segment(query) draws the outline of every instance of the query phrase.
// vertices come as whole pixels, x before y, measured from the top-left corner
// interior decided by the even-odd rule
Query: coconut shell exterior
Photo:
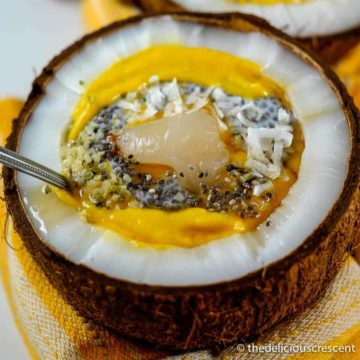
[[[42,268],[51,282],[70,304],[97,323],[110,328],[123,335],[158,348],[181,351],[222,347],[261,333],[275,325],[282,320],[302,311],[311,303],[318,299],[338,272],[346,257],[348,249],[353,248],[356,234],[359,230],[360,196],[359,178],[360,158],[359,115],[344,87],[332,71],[324,67],[305,50],[299,47],[287,36],[272,28],[265,22],[252,16],[228,14],[216,15],[179,13],[171,15],[177,20],[197,22],[240,31],[258,31],[274,38],[323,74],[337,95],[346,116],[352,136],[353,143],[348,172],[341,195],[324,220],[300,246],[286,257],[260,270],[229,282],[205,286],[179,287],[147,286],[111,278],[83,266],[76,265],[47,245],[36,233],[26,213],[20,196],[15,172],[7,168],[3,169],[6,203],[16,230],[20,235],[27,249]],[[34,82],[32,91],[19,117],[15,122],[7,144],[8,148],[16,151],[19,147],[22,132],[35,108],[44,95],[46,85],[60,66],[87,44],[107,34],[140,21],[141,16],[113,24],[85,37],[67,49],[53,60]]]
[[[325,61],[330,64],[333,64],[343,57],[350,50],[360,42],[360,25],[356,28],[336,35],[322,36],[317,36],[309,38],[297,38],[301,42],[307,47],[318,54]],[[133,0],[134,3],[145,12],[156,13],[172,11],[178,12],[188,10],[170,0]]]
[[[343,57],[353,48],[360,42],[360,26],[352,30],[339,34],[331,36],[313,37],[311,38],[297,39],[310,49],[314,51],[321,56],[321,58],[329,64],[333,64],[340,60]]]

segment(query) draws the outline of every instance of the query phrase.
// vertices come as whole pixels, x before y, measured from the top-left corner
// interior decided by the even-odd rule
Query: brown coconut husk
[[[175,20],[196,22],[243,32],[258,31],[275,39],[324,76],[338,97],[348,123],[353,141],[348,173],[340,196],[323,221],[299,247],[285,257],[264,268],[232,281],[204,286],[179,287],[142,285],[109,277],[84,266],[75,264],[47,244],[36,232],[24,208],[20,195],[15,171],[5,168],[3,172],[7,207],[12,217],[15,229],[20,235],[27,249],[42,268],[53,285],[57,288],[67,301],[87,317],[124,335],[159,348],[181,351],[225,346],[267,330],[282,320],[299,312],[318,299],[340,269],[349,248],[353,246],[356,232],[359,228],[360,194],[359,180],[360,158],[359,115],[344,87],[335,74],[287,36],[271,27],[265,22],[250,15],[171,14]],[[32,91],[19,117],[14,123],[7,145],[10,150],[18,151],[21,140],[21,133],[45,93],[46,84],[51,80],[58,68],[88,44],[121,28],[138,23],[142,16],[113,24],[81,39],[54,59],[34,82]],[[52,119],[44,119],[45,126]]]

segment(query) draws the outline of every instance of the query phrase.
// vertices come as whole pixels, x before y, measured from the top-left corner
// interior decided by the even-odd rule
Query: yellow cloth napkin
[[[94,31],[101,27],[109,24],[115,21],[120,20],[139,14],[140,10],[133,5],[131,0],[127,1],[123,0],[82,0],[82,15],[84,23],[86,27],[90,31]]]
[[[0,220],[3,231],[3,236],[0,242],[0,268],[2,280],[15,321],[32,358],[49,360],[54,359],[72,360],[77,359],[95,360],[108,359],[123,360],[140,359],[163,359],[171,355],[141,346],[121,337],[81,316],[74,308],[64,302],[62,298],[49,282],[40,268],[26,250],[20,238],[13,230],[11,220],[7,215],[4,203],[0,202]],[[263,334],[252,344],[237,344],[226,349],[216,356],[206,351],[182,355],[176,358],[191,359],[283,359],[291,358],[300,359],[360,359],[360,266],[350,258],[323,298],[316,304],[295,318],[283,322],[273,329]],[[0,102],[1,146],[10,130],[11,120],[19,110],[21,103],[12,100]],[[288,351],[287,345],[298,346],[326,346],[326,352],[315,352],[293,354],[281,353],[280,347]],[[261,345],[265,346],[264,351],[272,346],[272,352],[255,352]],[[348,346],[347,352],[339,353],[337,346]]]
[[[346,85],[350,93],[353,97],[356,105],[360,108],[360,43],[346,55],[337,65],[335,69],[338,74],[342,79]]]

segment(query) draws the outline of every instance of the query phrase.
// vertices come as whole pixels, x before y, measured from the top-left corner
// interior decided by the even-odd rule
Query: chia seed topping
[[[179,83],[175,80],[161,83],[155,75],[148,84],[144,84],[138,91],[124,94],[119,101],[103,109],[91,120],[74,141],[63,144],[61,151],[63,173],[71,180],[74,188],[78,189],[81,196],[87,198],[98,207],[115,208],[133,207],[156,208],[172,211],[192,207],[201,207],[218,212],[234,212],[243,217],[259,217],[256,205],[252,205],[252,198],[261,196],[264,201],[269,201],[272,197],[272,181],[280,175],[293,139],[293,125],[295,121],[293,114],[284,107],[280,100],[273,97],[267,97],[251,100],[228,94],[218,87],[207,88],[193,83]],[[212,186],[201,182],[199,195],[191,193],[181,185],[182,172],[167,171],[161,179],[155,178],[151,173],[141,170],[141,166],[132,155],[123,157],[114,139],[121,134],[121,129],[129,125],[157,117],[170,117],[181,113],[197,111],[207,106],[211,106],[225,127],[230,130],[232,146],[247,153],[247,160],[243,167],[231,163],[224,169],[225,177]],[[207,171],[196,174],[202,182],[208,176]],[[195,167],[189,163],[188,168],[195,171]]]

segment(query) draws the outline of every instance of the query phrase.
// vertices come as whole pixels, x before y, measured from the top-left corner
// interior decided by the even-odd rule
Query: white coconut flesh
[[[226,12],[235,11],[255,15],[265,19],[272,25],[277,28],[282,30],[290,35],[303,38],[317,36],[327,36],[341,33],[356,28],[360,25],[360,2],[357,0],[313,0],[293,2],[280,1],[267,4],[262,3],[258,4],[254,1],[228,0],[174,0],[175,3],[189,10],[204,12]]]
[[[46,195],[42,192],[43,183],[28,176],[18,173],[17,178],[21,197],[25,208],[39,237],[49,246],[76,264],[82,264],[93,270],[115,278],[142,284],[172,286],[185,286],[213,284],[239,278],[283,258],[302,244],[324,219],[339,196],[348,170],[348,160],[351,149],[350,132],[345,116],[337,97],[323,76],[273,39],[257,32],[242,33],[194,23],[176,21],[167,16],[145,20],[118,30],[91,43],[77,53],[56,72],[54,78],[47,84],[44,96],[33,112],[21,136],[20,153],[57,171],[61,171],[60,148],[64,130],[68,127],[73,109],[84,91],[79,81],[91,82],[118,60],[155,44],[180,44],[190,47],[203,47],[230,53],[261,65],[262,73],[285,87],[295,115],[302,127],[305,144],[298,179],[280,206],[270,216],[271,226],[261,225],[254,231],[243,234],[237,234],[193,248],[182,248],[174,247],[164,250],[148,247],[139,247],[115,233],[103,228],[95,227],[81,220],[76,209],[61,203],[54,194]],[[156,232],[156,228],[148,230]]]

